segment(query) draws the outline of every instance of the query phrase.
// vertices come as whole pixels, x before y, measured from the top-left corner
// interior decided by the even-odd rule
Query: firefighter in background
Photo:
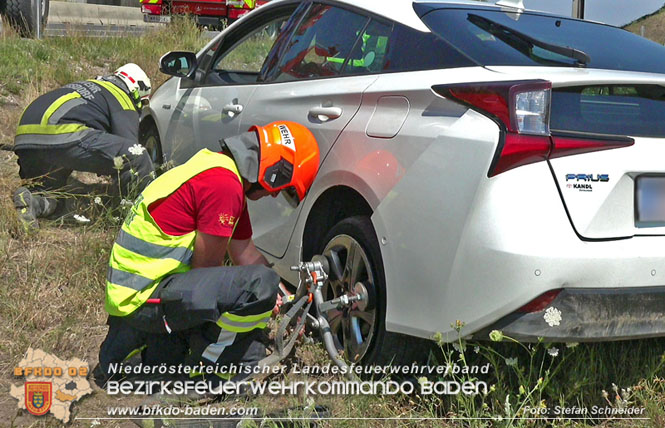
[[[291,122],[276,122],[265,126],[253,126],[248,133],[222,140],[222,153],[202,149],[184,164],[168,171],[149,184],[139,196],[127,217],[112,247],[106,285],[106,309],[109,314],[109,332],[101,347],[96,379],[99,384],[109,378],[109,364],[121,362],[141,349],[143,362],[148,365],[185,363],[189,365],[242,363],[252,365],[267,356],[262,332],[276,307],[280,277],[268,267],[269,263],[254,245],[246,199],[254,200],[281,192],[297,204],[305,197],[319,169],[319,150],[315,138],[305,126]],[[236,266],[222,266],[227,253]]]
[[[256,0],[227,0],[227,6],[230,7],[238,9],[243,9],[243,8],[251,10],[255,8],[256,4]]]
[[[233,12],[229,11],[228,15],[229,19],[229,23],[231,23],[245,14],[251,11],[255,8],[257,4],[257,0],[227,0],[226,2],[227,8],[236,10]]]
[[[20,187],[14,192],[13,201],[21,221],[27,230],[38,228],[38,218],[53,214],[59,202],[50,192],[63,189],[72,170],[91,172],[119,179],[123,194],[127,194],[134,187],[143,188],[154,168],[150,156],[138,142],[139,114],[143,99],[148,97],[151,91],[150,80],[140,67],[130,63],[118,68],[113,74],[86,81],[72,83],[42,95],[35,100],[25,109],[19,122],[14,142],[14,150],[18,157],[21,179],[34,181],[27,187]]]

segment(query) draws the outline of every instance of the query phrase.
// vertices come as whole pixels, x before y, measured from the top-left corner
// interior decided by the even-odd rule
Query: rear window
[[[423,21],[432,31],[467,55],[480,65],[555,66],[579,66],[582,61],[590,68],[660,73],[665,72],[665,47],[624,30],[606,25],[577,20],[531,13],[516,14],[478,9],[438,9],[423,15]],[[569,53],[563,52],[568,48],[573,48],[586,54],[586,58],[581,61]],[[547,44],[561,48],[552,50]]]
[[[558,130],[622,136],[665,137],[665,87],[657,85],[622,85],[602,85],[567,87],[553,90],[552,94],[550,128],[554,131]]]

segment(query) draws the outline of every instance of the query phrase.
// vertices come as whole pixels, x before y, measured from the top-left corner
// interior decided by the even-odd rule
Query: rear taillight
[[[624,138],[613,136],[606,137],[599,135],[586,136],[582,134],[569,134],[561,132],[553,132],[552,138],[553,146],[549,159],[597,151],[626,147],[630,146],[634,144],[634,139],[626,137]]]
[[[501,128],[501,139],[493,161],[488,172],[490,177],[520,166],[556,157],[621,147],[633,144],[633,140],[628,138],[620,138],[609,140],[603,137],[597,138],[593,136],[572,137],[569,135],[552,137],[550,130],[551,82],[542,80],[439,85],[431,87],[435,92],[445,97],[463,104],[493,119]]]

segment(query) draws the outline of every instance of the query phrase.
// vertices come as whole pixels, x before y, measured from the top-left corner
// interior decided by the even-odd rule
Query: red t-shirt
[[[252,233],[251,223],[248,213],[242,184],[234,173],[221,167],[215,167],[198,174],[186,182],[176,191],[164,199],[152,203],[148,208],[151,215],[162,230],[169,235],[180,236],[196,230],[215,236],[228,237],[239,240],[251,239]]]

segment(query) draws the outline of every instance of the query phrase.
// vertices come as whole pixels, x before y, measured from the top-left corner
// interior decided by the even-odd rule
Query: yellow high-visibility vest
[[[256,0],[227,0],[227,6],[235,8],[243,8],[254,9],[256,5]]]
[[[112,316],[127,316],[144,304],[154,291],[161,280],[171,274],[186,272],[191,269],[191,260],[193,255],[196,230],[181,236],[169,235],[163,232],[149,212],[148,207],[154,202],[169,196],[190,179],[200,173],[212,168],[221,167],[233,172],[242,181],[234,161],[228,156],[203,149],[182,165],[168,171],[149,184],[138,197],[127,216],[112,248],[106,282],[106,310]]]

